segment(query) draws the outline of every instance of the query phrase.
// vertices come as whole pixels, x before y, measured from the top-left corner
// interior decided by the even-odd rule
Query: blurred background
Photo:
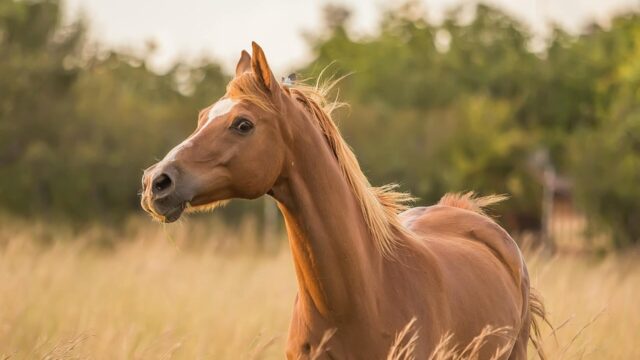
[[[241,50],[255,40],[262,45],[278,78],[293,72],[312,82],[323,69],[334,77],[349,74],[339,85],[339,99],[352,105],[337,115],[339,126],[373,185],[396,182],[419,199],[417,205],[434,204],[445,192],[473,190],[481,194],[508,194],[511,198],[493,210],[498,220],[528,252],[534,281],[546,297],[555,324],[564,326],[560,343],[548,346],[556,358],[630,358],[640,354],[631,334],[640,332],[640,310],[629,302],[640,297],[640,270],[637,246],[640,240],[640,8],[638,1],[445,1],[282,1],[240,2],[204,1],[0,0],[0,353],[13,358],[90,356],[96,358],[197,358],[280,357],[295,285],[279,215],[271,200],[237,201],[215,213],[196,216],[167,227],[149,221],[138,206],[141,172],[194,130],[198,111],[222,96]],[[246,303],[252,316],[237,307]],[[273,279],[276,289],[262,283]]]

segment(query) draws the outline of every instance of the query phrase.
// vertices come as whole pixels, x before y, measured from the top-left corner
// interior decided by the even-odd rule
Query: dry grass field
[[[256,234],[252,225],[245,225],[240,232],[224,228],[219,223],[190,220],[167,228],[138,218],[116,233],[98,226],[77,232],[60,226],[0,221],[0,359],[245,359],[283,359],[283,346],[295,291],[293,269],[285,242],[265,252],[258,252],[253,245]],[[551,359],[640,359],[640,254],[610,255],[600,257],[558,256],[550,258],[528,253],[532,281],[545,298],[552,323],[557,326],[557,342],[547,329],[545,347]],[[127,238],[113,246],[95,246],[95,243],[110,244],[113,237]]]

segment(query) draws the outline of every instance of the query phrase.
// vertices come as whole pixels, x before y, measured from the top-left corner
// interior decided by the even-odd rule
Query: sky
[[[219,61],[228,72],[234,68],[242,49],[250,50],[252,39],[262,46],[275,73],[285,72],[309,59],[310,53],[303,34],[312,34],[322,29],[322,7],[328,3],[345,5],[353,11],[350,30],[355,34],[364,35],[374,33],[381,13],[385,9],[404,3],[396,0],[274,0],[270,1],[215,0],[66,0],[65,16],[68,22],[82,14],[90,20],[90,38],[105,47],[140,52],[150,40],[157,45],[151,61],[151,66],[158,71],[162,71],[179,59],[193,60],[208,57]],[[552,22],[558,23],[571,32],[577,32],[588,23],[595,21],[604,25],[612,15],[630,9],[640,9],[640,0],[484,0],[485,3],[496,5],[527,24],[538,35],[543,37],[548,24]],[[421,0],[431,20],[438,21],[446,10],[454,6],[473,2],[461,0]]]

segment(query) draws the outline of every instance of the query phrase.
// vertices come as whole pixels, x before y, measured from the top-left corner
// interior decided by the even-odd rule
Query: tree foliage
[[[2,0],[0,8],[0,88],[2,92],[0,99],[0,205],[10,211],[27,215],[35,214],[85,219],[101,217],[117,218],[136,208],[138,202],[136,194],[142,171],[153,159],[166,151],[193,128],[198,109],[223,94],[228,78],[215,63],[208,63],[195,67],[178,63],[166,74],[159,75],[149,70],[142,58],[113,52],[92,50],[84,41],[85,26],[81,23],[66,27],[60,27],[60,6],[54,1],[32,2]],[[179,89],[188,88],[188,95]]]

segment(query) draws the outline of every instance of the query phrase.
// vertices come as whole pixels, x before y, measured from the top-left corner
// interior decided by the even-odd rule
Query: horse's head
[[[142,207],[156,218],[164,222],[172,222],[178,219],[185,209],[206,208],[232,198],[256,198],[268,192],[280,176],[286,155],[282,117],[284,92],[276,80],[268,65],[263,50],[253,42],[253,57],[243,50],[237,66],[235,77],[228,86],[225,96],[200,112],[196,129],[189,137],[170,151],[163,159],[146,170],[142,179],[143,192],[141,202]]]

